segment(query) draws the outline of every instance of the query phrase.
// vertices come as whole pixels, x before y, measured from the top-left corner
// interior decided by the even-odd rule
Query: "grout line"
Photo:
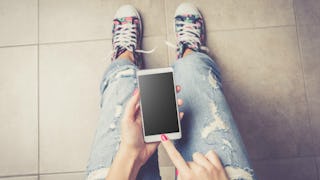
[[[0,46],[0,48],[9,48],[20,47],[31,46],[35,46],[39,44],[37,43],[33,43],[29,44],[25,44],[17,45],[12,45]]]
[[[41,175],[53,175],[66,174],[70,174],[81,173],[85,173],[85,171],[68,171],[64,172],[59,172],[45,173],[39,173],[39,177]]]
[[[64,44],[70,44],[75,43],[90,42],[94,42],[101,41],[112,40],[109,38],[103,38],[101,39],[95,39],[85,40],[81,40],[65,41],[51,42],[39,43],[39,45],[49,45]]]
[[[0,46],[0,50],[2,48],[10,48],[17,47],[30,46],[43,45],[47,45],[64,44],[80,43],[85,42],[94,42],[99,41],[112,40],[107,38],[105,39],[99,39],[83,40],[79,40],[69,41],[53,42],[40,43],[39,40],[39,33],[38,35],[38,39],[37,43],[26,44],[16,45]],[[152,37],[154,37],[153,35]]]
[[[303,73],[304,75],[303,70],[303,69],[301,65],[301,55],[299,51],[300,49],[299,42],[298,34],[297,32],[296,17],[294,20],[294,26],[291,27],[294,28],[295,32],[296,43],[298,47],[298,52],[299,52],[298,57],[299,55],[299,60],[297,61],[299,68],[300,66],[300,70],[299,72],[303,74],[301,74],[302,78],[304,84],[305,81],[304,80]],[[292,139],[294,140],[295,144],[299,144],[300,141],[299,140],[297,136],[294,136]],[[287,127],[291,130],[290,131],[294,132],[294,130],[293,125],[291,125]],[[293,1],[292,1],[291,5],[293,10],[293,14],[295,18],[295,15]],[[299,149],[298,147],[297,152],[298,157],[301,153],[300,152],[300,148]],[[304,91],[305,89],[305,85],[303,85]],[[306,102],[307,104],[307,101]]]
[[[299,51],[299,63],[301,70],[302,74],[303,82],[305,93],[305,99],[307,106],[307,110],[308,126],[308,130],[311,136],[311,138],[312,146],[315,147],[316,142],[315,144],[314,138],[312,135],[311,119],[310,105],[308,97],[308,91],[306,82],[305,77],[305,73],[303,63],[302,51],[301,42],[299,37],[298,24],[297,19],[295,6],[293,0],[292,4],[294,12],[295,21],[296,27],[295,26],[297,40]],[[316,152],[311,152],[314,153]]]
[[[310,155],[306,155],[304,156],[300,156],[284,157],[277,157],[265,158],[257,159],[249,158],[251,161],[256,162],[270,161],[275,160],[285,160],[296,159],[311,158],[313,159],[319,157],[319,156]]]
[[[4,176],[0,176],[0,178],[6,178],[19,177],[23,177],[30,176],[30,177],[34,176],[38,176],[38,180],[41,174],[42,175],[52,175],[67,174],[83,173],[85,173],[85,171],[68,171],[64,172],[57,172],[47,173],[43,173],[27,174],[12,175]]]
[[[283,25],[269,26],[253,27],[248,27],[227,29],[218,29],[207,31],[207,33],[214,32],[226,32],[239,31],[252,30],[267,29],[279,28],[288,27],[294,27],[297,25],[293,24],[288,24],[290,25]]]
[[[38,174],[37,179],[40,180],[40,175],[39,177],[40,169],[40,51],[39,45],[40,31],[40,0],[38,0],[37,3],[38,3],[37,6],[37,88],[37,106],[38,112],[37,110],[38,128],[38,165],[37,163],[38,167],[37,172]]]
[[[167,14],[167,8],[166,10],[167,5],[166,7],[167,3],[166,2],[168,1],[164,0],[164,7],[165,23],[165,27],[166,25],[165,30],[166,34],[165,32],[165,38],[167,42],[168,40],[168,35],[169,35],[168,31],[168,27]],[[167,54],[167,66],[169,67],[171,66],[170,59],[170,54],[168,46],[166,46]]]
[[[112,38],[102,38],[100,39],[94,39],[82,40],[66,41],[51,42],[39,43],[41,45],[48,45],[63,44],[79,43],[86,42],[92,42],[103,41],[112,40]],[[151,38],[158,37],[162,37],[165,35],[156,35],[154,36],[143,36],[143,38]]]
[[[36,174],[26,174],[16,175],[12,175],[0,176],[0,178],[6,178],[19,177],[29,177],[38,176],[37,172]]]
[[[23,47],[22,46],[42,45],[46,45],[65,44],[77,43],[86,42],[91,42],[102,41],[111,40],[111,38],[92,39],[84,40],[78,40],[64,41],[50,42],[40,43],[39,40],[39,26],[38,29],[38,42],[36,43],[24,44],[16,45],[12,45],[0,46],[0,48]],[[293,27],[296,25],[281,25],[277,26],[273,26],[257,27],[240,28],[228,29],[219,29],[208,31],[207,30],[207,34],[215,32],[224,32],[241,31],[248,30],[267,29],[277,28],[288,27]],[[148,38],[165,36],[167,39],[170,34],[168,31],[168,22],[166,17],[166,34],[162,35],[150,36],[143,36],[143,38]],[[39,25],[39,21],[38,19],[38,23]]]

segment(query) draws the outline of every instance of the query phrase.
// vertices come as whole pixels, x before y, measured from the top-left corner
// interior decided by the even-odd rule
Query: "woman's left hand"
[[[160,143],[160,142],[149,143],[145,143],[144,141],[142,127],[142,123],[139,103],[140,95],[139,91],[140,90],[136,89],[133,94],[126,107],[125,112],[123,118],[121,122],[121,139],[120,148],[123,152],[134,155],[141,164],[142,165],[146,163],[149,158],[155,151]],[[181,106],[184,102],[180,99],[178,99],[178,105]],[[181,89],[180,86],[176,86],[176,90],[178,93]],[[183,117],[183,112],[179,112],[180,119],[184,118]]]

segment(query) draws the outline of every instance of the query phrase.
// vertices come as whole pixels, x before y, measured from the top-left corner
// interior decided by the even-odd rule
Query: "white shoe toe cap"
[[[175,17],[179,15],[192,14],[196,15],[200,15],[201,16],[199,11],[198,10],[192,3],[184,3],[180,4],[177,8],[175,13]]]
[[[137,10],[131,5],[124,5],[120,7],[117,11],[114,17],[115,18],[131,17],[135,16],[140,18],[140,17]]]

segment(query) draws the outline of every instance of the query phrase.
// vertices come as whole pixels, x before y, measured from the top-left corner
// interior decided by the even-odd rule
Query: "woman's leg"
[[[132,95],[133,91],[137,87],[136,74],[138,67],[141,63],[141,58],[136,52],[136,50],[140,50],[141,46],[142,32],[142,22],[138,12],[132,5],[124,5],[119,8],[116,13],[113,22],[113,26],[112,30],[113,34],[112,42],[113,48],[113,52],[112,63],[107,70],[101,84],[101,92],[102,96],[101,103],[101,112],[94,140],[90,157],[87,168],[88,179],[105,179],[108,169],[111,165],[120,144],[120,120],[121,120],[128,100]],[[156,150],[155,152],[141,169],[138,174],[137,179],[160,179],[158,163],[158,155]]]
[[[243,144],[239,133],[225,98],[222,90],[219,71],[213,60],[204,53],[194,52],[175,62],[173,66],[175,73],[175,77],[176,83],[180,85],[182,90],[177,96],[185,101],[181,109],[185,114],[182,123],[182,139],[176,141],[176,147],[182,154],[186,161],[191,161],[193,152],[200,152],[204,154],[213,149],[219,156],[230,179],[253,179],[253,173],[248,160],[245,148]]]
[[[120,144],[120,119],[121,121],[128,99],[132,96],[133,90],[137,87],[136,72],[138,68],[129,59],[117,59],[110,65],[104,76],[101,86],[101,92],[102,96],[101,103],[101,113],[93,143],[90,157],[87,168],[88,179],[105,179],[106,175]],[[158,156],[157,150],[140,170],[137,179],[160,179],[158,163]]]

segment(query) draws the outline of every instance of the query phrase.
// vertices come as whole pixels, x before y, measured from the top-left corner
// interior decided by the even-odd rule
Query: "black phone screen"
[[[138,76],[139,85],[142,110],[142,114],[144,123],[144,130],[146,136],[166,133],[179,132],[179,127],[177,113],[177,109],[175,95],[175,90],[172,72],[165,72],[165,73],[142,75]]]

